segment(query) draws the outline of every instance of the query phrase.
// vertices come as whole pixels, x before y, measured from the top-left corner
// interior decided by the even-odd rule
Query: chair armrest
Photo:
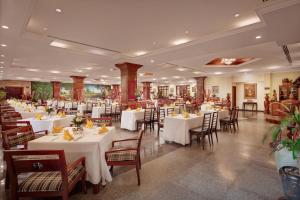
[[[35,136],[37,133],[44,133],[44,135],[47,135],[48,134],[48,130],[44,130],[40,131],[34,132]]]
[[[114,144],[118,142],[125,142],[132,141],[136,141],[139,139],[137,138],[133,138],[131,139],[117,140],[116,140],[112,142],[112,146],[114,147]]]
[[[74,168],[80,164],[85,167],[85,157],[81,157],[69,165],[67,167],[67,171],[73,170]]]

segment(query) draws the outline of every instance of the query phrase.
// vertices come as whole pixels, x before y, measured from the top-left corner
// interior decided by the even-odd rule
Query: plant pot
[[[299,169],[295,167],[291,167],[287,166],[288,167],[284,167],[279,170],[279,173],[281,177],[283,189],[285,195],[285,199],[290,200],[299,200],[300,198],[300,180]]]
[[[274,156],[275,154],[275,158],[277,170],[284,166],[288,166],[299,167],[297,159],[293,159],[292,152],[290,151],[286,148],[282,148],[281,150],[277,151],[275,151]]]

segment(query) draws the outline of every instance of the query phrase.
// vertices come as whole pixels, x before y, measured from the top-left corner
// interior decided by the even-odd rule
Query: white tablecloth
[[[190,143],[189,134],[189,130],[193,128],[195,128],[202,125],[203,120],[203,116],[198,116],[194,114],[190,114],[190,118],[185,118],[184,119],[182,115],[172,116],[166,116],[164,120],[164,130],[162,136],[164,140],[171,142],[175,142],[180,144],[185,145]]]
[[[211,110],[213,105],[215,104],[213,103],[205,103],[201,105],[201,111],[206,111]]]
[[[139,111],[133,110],[127,111],[129,110],[124,110],[126,111],[122,111],[121,124],[121,128],[123,129],[127,129],[132,131],[136,130],[136,121],[139,120],[144,119],[144,110]]]
[[[82,116],[83,114],[86,109],[86,104],[80,104],[79,106],[78,104],[77,110]]]
[[[18,121],[30,121],[30,123],[32,126],[34,132],[40,131],[47,130],[50,132],[52,131],[54,125],[55,126],[60,126],[67,127],[71,125],[73,118],[76,116],[72,115],[67,115],[67,116],[62,118],[57,116],[47,116],[47,118],[42,120],[38,120],[34,118],[28,118],[20,120]]]
[[[99,118],[101,115],[102,114],[106,113],[105,112],[105,105],[101,105],[103,106],[97,106],[93,107],[92,112],[92,118]],[[116,104],[112,104],[112,112],[114,112],[116,107]]]
[[[46,115],[46,112],[42,111],[35,111],[31,112],[25,111],[19,111],[19,112],[21,115],[23,119],[30,118],[34,118],[36,114],[39,114]]]
[[[115,130],[115,127],[108,127],[109,131],[106,135],[98,134],[98,128],[89,129],[84,128],[84,136],[76,141],[67,141],[63,139],[63,134],[59,134],[58,136],[46,136],[33,140],[28,143],[28,149],[33,150],[44,149],[51,150],[60,149],[65,151],[66,159],[68,163],[74,162],[76,160],[81,157],[85,157],[86,161],[87,180],[94,184],[98,184],[102,179],[102,184],[104,184],[108,181],[112,181],[112,178],[105,160],[105,152],[111,147],[112,143],[112,135]]]

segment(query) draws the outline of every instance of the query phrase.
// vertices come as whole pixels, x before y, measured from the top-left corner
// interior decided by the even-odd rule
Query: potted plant
[[[286,118],[282,119],[279,126],[272,127],[270,132],[272,136],[272,141],[270,144],[274,151],[277,168],[279,170],[282,181],[284,193],[285,193],[286,197],[294,197],[292,198],[286,198],[289,199],[300,199],[300,188],[299,184],[297,185],[293,184],[295,181],[300,183],[299,169],[296,174],[294,169],[294,173],[287,173],[286,168],[300,167],[299,163],[300,143],[299,131],[300,125],[300,114],[297,108],[294,112],[286,112]],[[293,190],[291,190],[292,184],[293,185]],[[284,108],[289,111],[287,107]],[[263,139],[266,140],[267,136]]]
[[[48,107],[47,106],[46,111],[48,114],[49,115],[55,110],[51,107]]]
[[[6,95],[6,93],[2,90],[0,90],[0,101],[1,103],[4,99],[5,101]]]

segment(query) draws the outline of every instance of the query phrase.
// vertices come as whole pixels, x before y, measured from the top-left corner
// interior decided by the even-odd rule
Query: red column
[[[120,85],[118,84],[113,84],[112,87],[112,98],[115,99],[119,99],[120,91]]]
[[[81,76],[71,76],[71,77],[73,80],[72,95],[72,99],[76,101],[83,101],[84,99],[84,79],[87,77]]]
[[[124,62],[126,63],[116,64],[115,66],[120,69],[121,73],[121,103],[126,104],[131,101],[135,101],[136,98],[135,93],[137,86],[137,71],[142,65],[130,63]]]
[[[53,98],[55,99],[59,99],[60,97],[61,86],[61,82],[57,81],[53,81],[51,82],[52,84]]]
[[[143,96],[144,100],[149,100],[150,98],[151,83],[152,82],[142,82],[143,84]]]
[[[205,90],[205,88],[204,81],[206,77],[195,77],[196,81],[197,92],[196,93],[196,99],[197,103],[199,103],[200,104],[204,102]]]

